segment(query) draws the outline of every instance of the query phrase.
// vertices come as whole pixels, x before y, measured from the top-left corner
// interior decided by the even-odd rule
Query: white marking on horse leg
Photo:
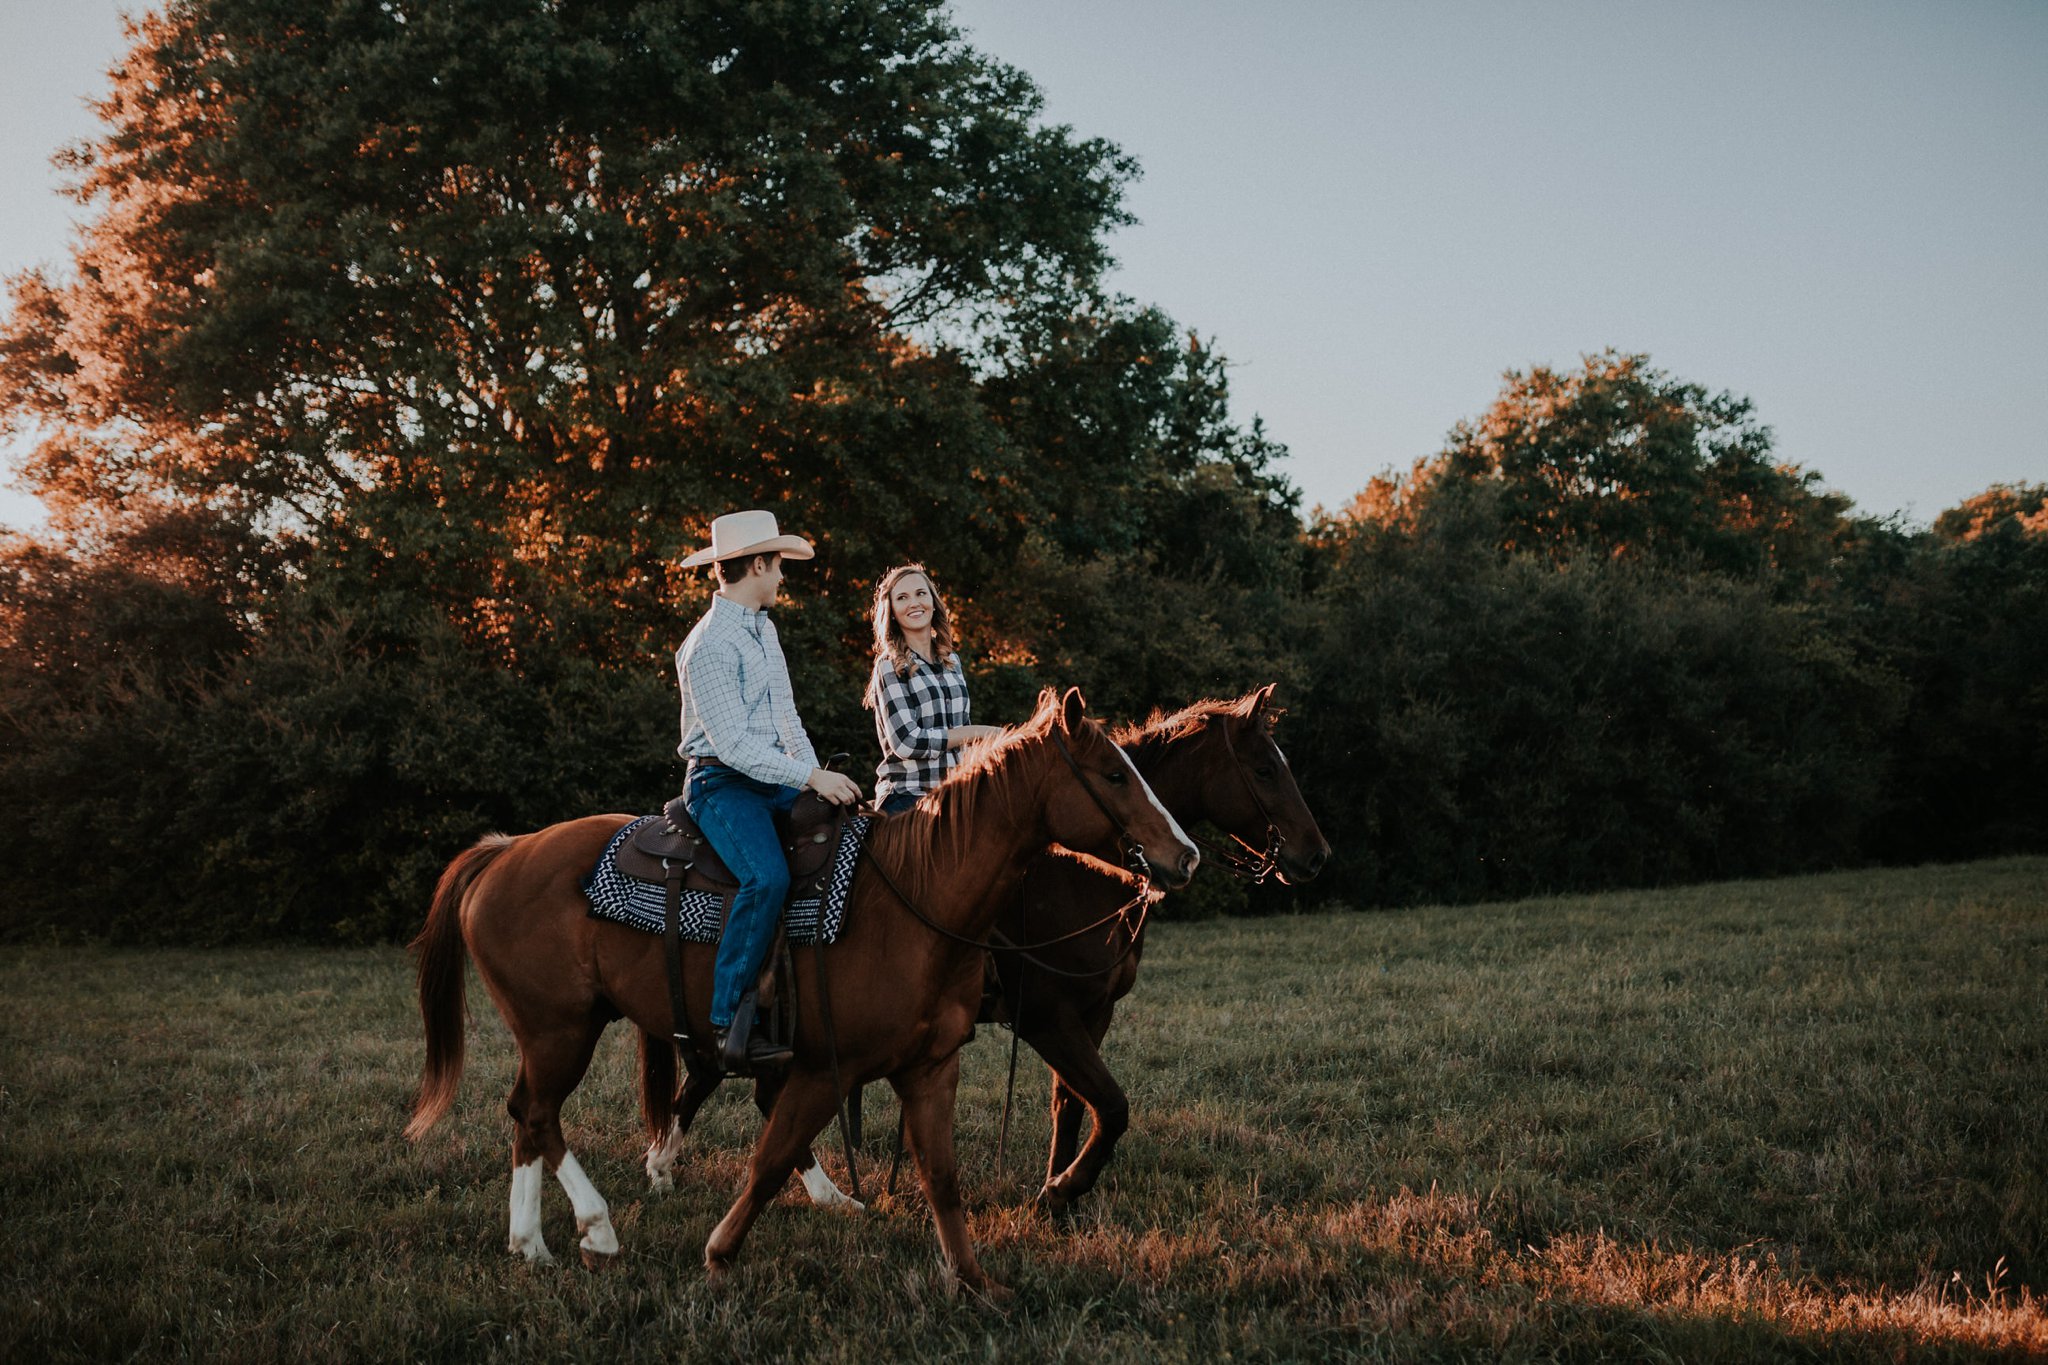
[[[825,1171],[820,1163],[814,1160],[801,1176],[808,1195],[815,1206],[827,1208],[846,1207],[856,1211],[865,1210],[866,1205],[842,1191]]]
[[[1119,748],[1115,750],[1122,759],[1155,811],[1165,819],[1173,835],[1186,851],[1194,851],[1196,847],[1171,813],[1166,809],[1127,755]]]
[[[522,1255],[529,1263],[552,1264],[553,1258],[544,1241],[541,1224],[541,1196],[543,1181],[543,1162],[537,1156],[533,1161],[513,1168],[511,1185],[509,1250]]]
[[[569,1197],[577,1219],[578,1231],[583,1234],[579,1246],[585,1253],[604,1257],[615,1256],[619,1250],[617,1235],[609,1217],[608,1206],[585,1173],[573,1153],[566,1151],[555,1174]]]
[[[680,1153],[682,1138],[679,1120],[673,1118],[666,1133],[650,1145],[645,1161],[645,1169],[652,1191],[667,1192],[673,1188],[673,1167]]]

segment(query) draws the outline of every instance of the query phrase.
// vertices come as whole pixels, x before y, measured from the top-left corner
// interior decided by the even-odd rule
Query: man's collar
[[[749,623],[765,615],[765,610],[746,606],[728,597],[714,593],[711,611],[716,612],[737,613],[740,619]]]

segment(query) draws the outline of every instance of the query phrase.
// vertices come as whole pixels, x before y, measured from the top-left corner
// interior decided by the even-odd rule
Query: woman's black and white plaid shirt
[[[883,757],[877,768],[877,803],[900,791],[920,795],[940,783],[959,759],[959,751],[947,749],[947,730],[971,723],[968,690],[958,654],[950,654],[942,667],[926,661],[912,651],[910,672],[900,677],[887,655],[877,658],[874,674],[877,734]]]

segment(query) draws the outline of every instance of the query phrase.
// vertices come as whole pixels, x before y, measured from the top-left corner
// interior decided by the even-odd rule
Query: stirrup
[[[717,1058],[720,1067],[726,1074],[749,1075],[786,1066],[793,1057],[793,1050],[760,1035],[755,1031],[756,995],[750,991],[742,997],[731,1024],[719,1032]]]

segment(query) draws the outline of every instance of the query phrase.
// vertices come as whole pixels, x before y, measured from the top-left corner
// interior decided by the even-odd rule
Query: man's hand
[[[982,725],[966,725],[951,728],[948,732],[949,747],[960,748],[979,741],[996,738],[1003,733],[1001,727]]]
[[[814,768],[804,784],[826,801],[836,805],[846,805],[859,801],[862,795],[861,787],[848,776],[821,768]]]

